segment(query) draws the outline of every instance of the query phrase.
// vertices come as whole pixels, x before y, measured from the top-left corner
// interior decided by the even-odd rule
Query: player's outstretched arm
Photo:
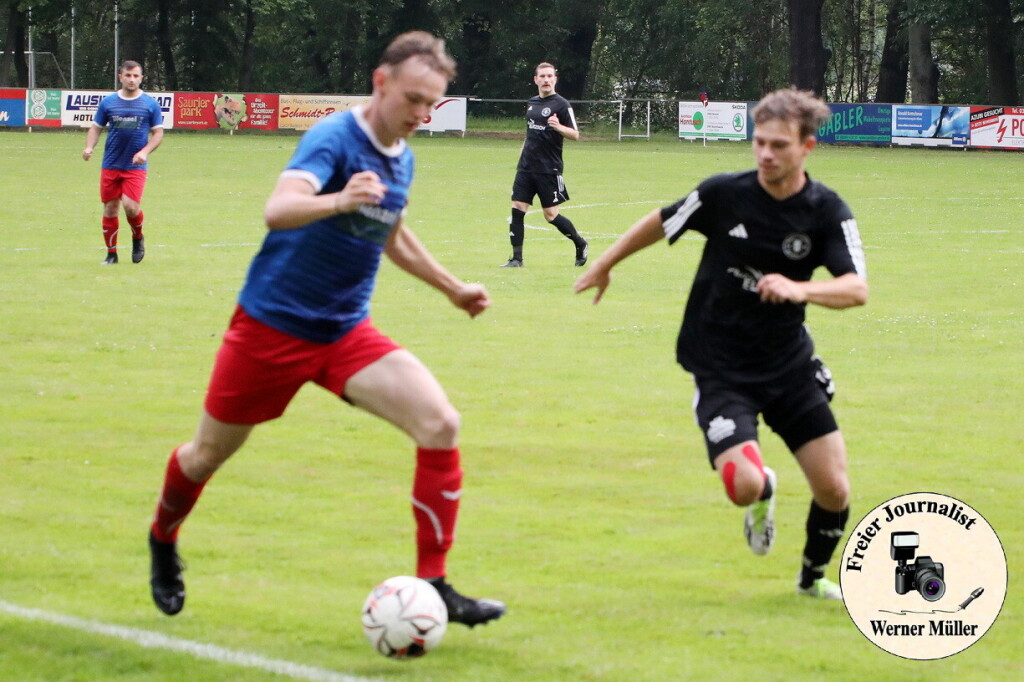
[[[610,271],[618,263],[633,254],[659,241],[664,235],[660,209],[656,209],[634,224],[605,252],[600,256],[574,284],[574,292],[578,294],[590,288],[598,289],[592,303],[597,304],[610,284]]]
[[[479,284],[462,282],[435,260],[414,234],[402,222],[392,232],[385,247],[385,252],[392,261],[402,269],[444,293],[455,306],[465,311],[473,318],[491,306],[491,301],[485,288]]]
[[[378,205],[385,195],[386,187],[373,171],[363,171],[352,176],[340,192],[318,195],[310,181],[300,177],[284,176],[279,179],[265,206],[264,217],[269,229],[293,229],[330,216],[353,211],[361,204]]]

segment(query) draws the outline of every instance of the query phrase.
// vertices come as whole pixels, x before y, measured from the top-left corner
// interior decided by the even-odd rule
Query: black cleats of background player
[[[523,261],[520,259],[510,258],[508,262],[499,267],[523,267]]]
[[[575,266],[580,267],[585,265],[588,259],[588,243],[584,240],[581,244],[577,244],[576,249],[576,253]]]
[[[444,601],[448,611],[448,621],[466,625],[471,628],[479,624],[483,624],[501,617],[505,612],[506,608],[504,602],[488,599],[474,599],[463,596],[442,578],[427,580],[438,592]]]
[[[100,265],[109,265],[118,263],[118,256],[116,251],[110,251],[107,255],[105,260]]]
[[[143,260],[145,253],[145,247],[144,236],[139,238],[133,238],[132,257],[132,263],[138,263]]]
[[[165,543],[157,541],[151,531],[149,535],[149,547],[151,555],[151,590],[153,599],[158,608],[167,615],[175,615],[183,609],[185,600],[185,588],[182,576],[184,565],[177,553],[176,543]]]

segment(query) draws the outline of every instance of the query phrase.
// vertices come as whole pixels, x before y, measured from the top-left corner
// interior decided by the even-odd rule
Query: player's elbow
[[[866,304],[868,300],[869,288],[866,280],[859,276],[855,278],[849,291],[850,301],[850,307],[862,306]]]

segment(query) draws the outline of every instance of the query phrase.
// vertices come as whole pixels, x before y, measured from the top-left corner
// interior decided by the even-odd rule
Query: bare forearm
[[[270,197],[265,205],[264,216],[268,228],[273,230],[280,229],[295,229],[324,218],[330,217],[340,213],[337,206],[338,200],[338,192],[320,195],[306,194],[275,194]]]
[[[602,254],[595,264],[605,270],[609,270],[624,259],[637,252],[660,241],[664,236],[660,211],[656,209],[632,225],[607,251]]]
[[[855,274],[850,273],[831,280],[811,281],[802,283],[807,302],[833,309],[843,309],[866,304],[868,296],[868,286],[866,280]]]
[[[385,249],[386,255],[400,268],[437,289],[449,297],[457,290],[462,283],[436,260],[409,229],[402,225],[394,231]]]

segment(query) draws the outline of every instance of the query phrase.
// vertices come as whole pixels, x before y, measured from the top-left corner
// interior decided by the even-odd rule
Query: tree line
[[[29,86],[29,40],[36,55],[36,87],[68,87],[74,34],[75,88],[106,89],[114,84],[115,20],[119,58],[141,62],[150,90],[337,93],[369,93],[371,72],[386,42],[402,31],[420,28],[444,37],[459,63],[459,75],[448,92],[490,98],[519,98],[530,91],[533,65],[546,60],[559,66],[559,92],[572,99],[692,99],[703,90],[717,100],[756,100],[767,91],[791,84],[817,92],[830,101],[1020,104],[1023,0],[688,0],[304,0],[0,0],[0,34],[4,40],[0,64],[0,86]]]

